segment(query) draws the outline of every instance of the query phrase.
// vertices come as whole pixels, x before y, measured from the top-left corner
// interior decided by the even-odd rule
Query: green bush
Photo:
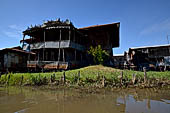
[[[109,56],[107,52],[101,48],[101,45],[96,46],[95,48],[91,46],[89,50],[88,49],[88,54],[92,56],[93,58],[94,63],[97,64],[104,64],[105,60],[107,60],[108,56]]]

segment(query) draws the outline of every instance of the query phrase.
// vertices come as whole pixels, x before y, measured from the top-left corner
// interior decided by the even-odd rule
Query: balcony
[[[68,67],[68,62],[56,61],[27,61],[27,67],[30,68],[37,68],[52,69],[67,69]]]
[[[30,48],[31,50],[35,49],[48,48],[72,48],[83,51],[85,48],[85,47],[81,45],[76,43],[69,40],[61,40],[63,41],[58,42],[60,41],[48,41],[44,43],[45,42],[40,42],[32,44],[30,44]]]

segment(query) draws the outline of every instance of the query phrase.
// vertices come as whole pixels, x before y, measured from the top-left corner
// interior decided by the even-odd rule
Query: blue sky
[[[63,20],[70,19],[77,28],[82,27],[93,25],[106,24],[116,22],[121,22],[120,31],[120,47],[113,50],[115,54],[120,54],[127,50],[131,47],[145,46],[167,44],[168,42],[166,36],[170,34],[170,0],[0,0],[0,48],[10,47],[20,45],[19,41],[22,39],[22,33],[28,26],[38,24],[42,24],[44,20],[49,20],[59,18]]]

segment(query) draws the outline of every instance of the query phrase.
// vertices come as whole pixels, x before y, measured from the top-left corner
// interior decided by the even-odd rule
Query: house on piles
[[[54,21],[53,20],[45,22],[41,25],[36,26],[27,28],[23,33],[23,40],[21,41],[23,44],[23,48],[27,48],[28,49],[32,52],[36,53],[35,59],[34,60],[28,59],[27,62],[27,68],[34,69],[44,69],[48,70],[53,69],[67,69],[79,67],[83,66],[88,65],[90,61],[87,52],[90,46],[94,46],[101,45],[103,50],[104,48],[111,56],[113,55],[112,50],[113,47],[119,47],[119,29],[120,23],[116,23],[101,25],[91,26],[77,29],[69,20],[63,21],[61,21],[58,19]],[[25,36],[30,36],[26,40]]]
[[[144,66],[145,67],[148,69],[153,70],[169,70],[170,68],[170,44],[165,44],[167,45],[161,45],[149,46],[139,47],[129,48],[129,51],[124,53],[126,54],[124,55],[128,66],[132,68],[134,68],[138,70],[142,70]]]

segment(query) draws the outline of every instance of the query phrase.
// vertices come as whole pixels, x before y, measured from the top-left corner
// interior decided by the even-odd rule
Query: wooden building
[[[81,28],[77,29],[69,20],[63,21],[61,21],[58,19],[54,21],[49,21],[45,22],[41,25],[31,27],[23,31],[23,49],[26,45],[27,46],[31,49],[29,50],[36,53],[36,57],[35,60],[28,60],[27,63],[27,67],[29,68],[44,69],[48,70],[49,69],[66,69],[78,67],[82,66],[87,65],[89,64],[88,59],[87,49],[91,46],[102,45],[103,49],[106,49],[111,55],[112,53],[112,48],[114,47],[118,47],[119,45],[119,23],[108,24],[104,25],[92,26],[84,28]],[[26,35],[30,37],[31,38],[25,39],[25,38]]]
[[[119,31],[120,23],[113,23],[111,24],[97,25],[81,28],[79,28],[80,32],[84,33],[87,37],[86,36],[86,41],[85,45],[87,49],[88,48],[91,46],[96,47],[94,46],[101,45],[102,49],[106,50],[110,55],[111,56],[113,56],[113,53],[112,48],[119,47]]]
[[[9,72],[7,71],[12,72],[10,71],[17,72],[17,71],[22,72],[27,71],[27,61],[29,56],[29,59],[33,59],[35,54],[36,53],[23,51],[21,47],[15,47],[13,48],[7,48],[0,50],[0,72]]]
[[[142,70],[143,67],[147,67],[148,69],[152,69],[156,70],[157,69],[162,70],[164,69],[162,68],[167,69],[170,67],[170,46],[168,43],[167,45],[163,45],[149,46],[143,47],[129,48],[129,50],[126,54],[125,57],[126,55],[126,60],[129,65],[130,66],[135,68],[139,70]]]
[[[117,54],[112,56],[114,57],[112,58],[113,60],[113,66],[116,68],[123,69],[124,68],[124,64],[125,60],[124,57],[125,59],[124,54]]]

